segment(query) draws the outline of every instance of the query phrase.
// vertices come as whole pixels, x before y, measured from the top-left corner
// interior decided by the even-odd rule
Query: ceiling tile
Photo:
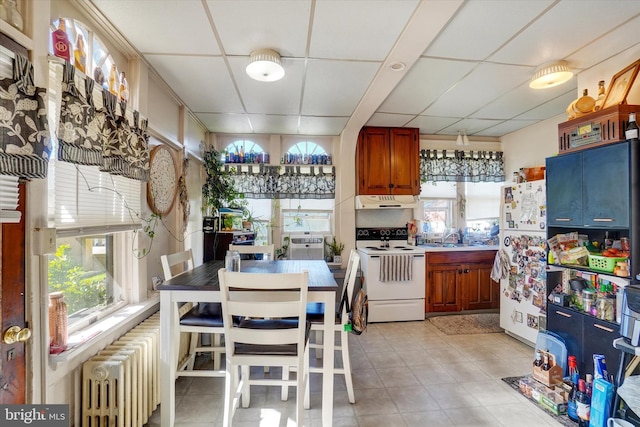
[[[420,128],[420,134],[439,134],[441,130],[442,130],[461,120],[457,118],[445,117],[438,117],[426,116],[422,115],[417,117],[406,125],[409,127],[415,127]],[[457,134],[457,131],[454,133]]]
[[[557,3],[544,15],[525,29],[514,39],[489,59],[498,62],[536,66],[552,61],[562,59],[596,39],[603,34],[615,28],[623,21],[640,12],[640,2],[633,0],[620,0],[613,2],[606,0],[591,0],[571,1],[565,0]],[[571,22],[571,27],[567,26]]]
[[[509,121],[504,121],[494,126],[481,131],[475,133],[476,136],[484,136],[488,137],[503,136],[518,130],[525,127],[530,126],[539,122],[539,120],[507,120]]]
[[[196,117],[212,132],[216,133],[245,134],[249,134],[253,132],[248,119],[246,115],[240,114],[226,114],[204,113],[195,113]]]
[[[391,94],[384,101],[379,108],[378,112],[388,112],[412,114],[417,115],[447,90],[453,86],[477,64],[472,62],[425,58],[420,58],[407,73]]]
[[[217,55],[221,53],[219,48],[201,2],[191,1],[179,2],[168,0],[91,0],[107,14],[110,20],[141,53],[202,54]],[[178,31],[172,30],[172,24],[189,22],[188,31]]]
[[[374,113],[367,123],[367,126],[394,127],[404,127],[406,123],[410,122],[416,116],[412,115],[398,114],[393,114],[383,113],[377,112],[379,113]]]
[[[300,116],[299,133],[303,135],[329,135],[336,136],[340,134],[344,128],[349,118],[347,117],[326,117]]]
[[[483,60],[501,46],[505,41],[512,37],[553,2],[552,0],[538,1],[523,1],[483,0],[485,1],[466,2],[455,18],[426,50],[424,55],[445,58],[471,59]],[[505,19],[506,15],[510,19]]]
[[[503,120],[474,119],[473,119],[464,119],[447,128],[439,131],[444,134],[450,134],[448,135],[456,134],[460,131],[465,131],[469,135],[474,135],[478,132],[503,122]]]
[[[270,48],[279,52],[281,56],[298,57],[304,57],[306,49],[308,28],[311,6],[311,0],[281,1],[247,0],[239,1],[217,1],[207,0],[207,4],[210,10],[216,28],[227,55],[249,55],[253,50],[263,48]]]
[[[166,55],[158,56],[151,55],[146,58],[152,66],[161,73],[164,79],[190,108],[193,112],[240,113],[244,111],[222,58],[173,56]]]
[[[308,62],[308,67],[304,89],[302,111],[303,115],[332,116],[350,116],[366,90],[379,67],[379,63],[313,60]]]
[[[524,67],[496,64],[480,64],[462,81],[435,101],[424,113],[435,116],[465,117],[490,102],[502,93],[513,89],[529,79],[530,75],[530,68]]]
[[[469,116],[472,118],[499,119],[510,119],[536,107],[537,106],[568,92],[575,94],[577,86],[577,79],[573,78],[567,83],[554,87],[541,90],[531,89],[527,83],[524,84],[489,103]]]
[[[317,0],[313,25],[310,47],[310,57],[364,60],[375,60],[380,61],[387,57],[389,51],[393,46],[418,3],[414,0],[396,1],[363,0],[351,1]]]
[[[248,116],[254,132],[258,134],[298,134],[298,116],[288,115],[271,115],[249,114]]]
[[[299,114],[302,83],[305,63],[301,60],[290,60],[283,57],[282,64],[285,69],[285,75],[281,80],[273,82],[262,82],[254,80],[247,75],[245,70],[248,63],[247,57],[233,57],[228,59],[243,101],[248,113],[269,114]]]
[[[544,120],[565,112],[567,107],[577,98],[575,89],[574,89],[537,107],[530,110],[518,116],[514,117],[514,119],[523,120]]]

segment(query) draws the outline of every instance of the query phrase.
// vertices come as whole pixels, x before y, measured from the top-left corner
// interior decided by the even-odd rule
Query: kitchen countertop
[[[454,244],[446,244],[442,245],[438,244],[424,244],[422,245],[418,245],[419,248],[423,248],[427,252],[460,252],[464,251],[468,252],[473,251],[491,251],[489,250],[497,251],[500,247],[497,245],[476,245]]]

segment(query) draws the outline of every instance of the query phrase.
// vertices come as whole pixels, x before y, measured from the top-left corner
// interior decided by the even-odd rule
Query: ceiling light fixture
[[[463,145],[465,146],[469,146],[471,145],[470,142],[466,133],[466,131],[463,131]]]
[[[551,62],[540,66],[535,71],[529,86],[534,89],[541,89],[553,87],[564,83],[573,77],[573,72],[570,70],[566,61],[562,60],[560,61]]]
[[[259,81],[267,82],[271,82],[279,80],[285,75],[285,71],[281,64],[281,58],[278,52],[271,49],[258,49],[251,52],[250,61],[246,68],[247,74],[252,78]]]
[[[462,135],[462,131],[460,129],[456,140],[456,145],[459,146],[463,146],[464,144]]]

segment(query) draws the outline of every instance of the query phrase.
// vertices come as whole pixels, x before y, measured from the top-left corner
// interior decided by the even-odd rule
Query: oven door
[[[362,273],[369,301],[384,300],[425,299],[425,254],[414,254],[412,264],[412,281],[390,281],[382,282],[380,279],[380,256],[376,255],[365,255],[362,259]]]

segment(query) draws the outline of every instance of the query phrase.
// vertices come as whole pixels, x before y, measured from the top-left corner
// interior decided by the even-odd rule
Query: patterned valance
[[[16,53],[13,62],[13,79],[0,79],[0,174],[16,176],[27,178],[45,178],[47,174],[47,168],[51,150],[45,103],[46,89],[35,87],[33,65],[23,56]]]
[[[224,165],[225,169],[232,173],[231,177],[236,191],[244,194],[245,198],[262,199],[286,199],[290,198],[305,199],[335,199],[335,168],[331,166],[272,166],[261,164],[262,165],[236,166]]]
[[[503,152],[481,151],[464,151],[456,150],[452,152],[433,150],[421,150],[420,155],[420,176],[422,182],[435,181],[464,182],[505,182]]]
[[[146,182],[149,176],[149,162],[147,120],[140,121],[138,112],[133,110],[133,124],[127,118],[127,106],[125,101],[119,102],[115,95],[103,89],[102,94],[102,107],[98,108],[94,105],[93,94],[94,81],[87,76],[85,80],[85,97],[80,94],[76,87],[74,75],[76,70],[70,63],[64,63],[62,97],[58,130],[58,160],[78,164],[99,166],[100,170],[108,173]]]

